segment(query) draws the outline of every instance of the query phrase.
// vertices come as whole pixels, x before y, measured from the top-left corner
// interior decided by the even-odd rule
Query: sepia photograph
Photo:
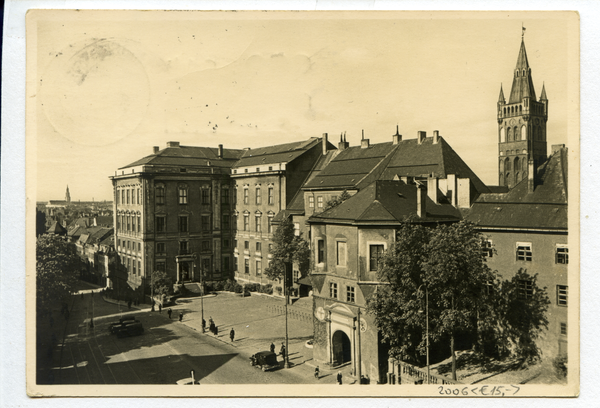
[[[60,10],[30,9],[27,14],[26,165],[27,214],[26,259],[27,394],[31,396],[346,397],[472,397],[577,396],[579,392],[579,319],[580,15],[573,11],[460,12],[456,11],[276,11]]]

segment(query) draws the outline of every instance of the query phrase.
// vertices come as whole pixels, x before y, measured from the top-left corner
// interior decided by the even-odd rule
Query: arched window
[[[499,181],[500,179],[499,184],[501,186],[505,185],[504,181],[504,177],[502,173],[500,175]]]
[[[507,172],[506,175],[505,185],[508,185],[508,181],[510,180],[510,176],[511,176],[509,172]]]
[[[520,167],[519,157],[515,157],[514,160],[514,168],[516,172]],[[516,174],[518,174],[517,172]]]
[[[522,105],[519,105],[519,112],[522,112]]]
[[[525,125],[524,124],[521,128],[521,140],[527,140],[527,130]]]
[[[512,128],[509,127],[507,130],[507,140],[508,142],[512,141]]]
[[[504,115],[506,115],[506,106],[504,109]]]
[[[503,143],[506,141],[505,138],[505,130],[506,129],[502,128],[500,130],[500,142]]]
[[[509,158],[506,158],[505,161],[505,171],[510,171],[511,169],[511,163]]]
[[[514,134],[514,138],[515,140],[519,140],[519,136],[518,129],[516,126],[513,129]]]
[[[499,173],[502,174],[504,173],[504,159],[500,159],[499,164]]]

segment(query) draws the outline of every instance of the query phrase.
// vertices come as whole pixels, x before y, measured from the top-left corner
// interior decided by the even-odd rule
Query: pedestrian
[[[338,371],[337,376],[337,383],[338,385],[342,385],[342,372],[340,371]]]
[[[130,299],[128,302],[128,308],[130,311],[131,308],[132,302]]]
[[[214,328],[214,332],[215,336],[218,336],[218,328],[215,324]]]
[[[170,307],[167,312],[169,319],[171,319],[172,310]]]
[[[162,305],[163,304],[159,303],[159,313],[163,314],[162,313]]]
[[[320,376],[319,367],[318,365],[315,369],[314,375],[316,379],[320,379]]]
[[[202,331],[204,334],[205,330],[206,324],[206,321],[203,317],[202,320]]]
[[[232,342],[234,341],[235,333],[234,329],[232,328],[230,332],[230,338]]]
[[[284,344],[282,341],[281,350],[280,348],[280,353],[282,357],[283,361],[285,361],[286,351],[286,349]]]
[[[82,291],[81,296],[82,301],[84,298],[84,294]]]
[[[209,327],[212,327],[214,325],[214,321],[213,321],[212,317],[213,316],[209,317]]]
[[[275,346],[272,342],[270,346],[270,350],[273,354],[275,351]]]
[[[183,314],[184,313],[180,312],[179,317],[179,322],[182,322],[183,318]]]

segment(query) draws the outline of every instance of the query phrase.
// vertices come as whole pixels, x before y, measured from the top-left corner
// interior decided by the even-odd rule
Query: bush
[[[272,284],[268,284],[259,287],[259,291],[262,293],[265,293],[271,295],[273,294],[273,289]]]
[[[553,366],[554,366],[557,377],[561,378],[565,378],[567,376],[568,370],[568,358],[565,354],[564,356],[560,356],[556,357],[553,361]]]
[[[281,295],[282,293],[282,287],[280,286],[276,286],[275,289],[277,291],[278,295]]]
[[[233,292],[238,293],[242,293],[243,290],[243,286],[236,282],[234,282],[233,285]]]
[[[250,284],[246,284],[245,289],[246,287],[246,291],[251,292],[260,292],[261,290],[261,285],[257,283],[248,283]]]

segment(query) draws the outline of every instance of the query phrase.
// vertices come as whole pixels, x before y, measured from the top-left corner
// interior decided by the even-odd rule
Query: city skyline
[[[540,19],[538,14],[521,12],[507,18],[496,13],[463,14],[459,24],[455,13],[315,13],[311,19],[301,19],[297,13],[186,13],[182,16],[157,11],[142,21],[140,12],[81,12],[67,11],[59,21],[39,21],[38,51],[39,105],[37,113],[37,201],[61,198],[68,183],[73,201],[112,200],[110,177],[119,168],[152,153],[152,146],[165,147],[168,141],[178,141],[183,145],[235,148],[258,147],[328,135],[335,144],[343,131],[351,145],[359,144],[362,132],[374,143],[389,142],[397,127],[405,139],[415,138],[418,130],[438,131],[486,184],[497,185],[496,105],[501,83],[505,94],[509,94],[522,30],[538,99],[544,84],[549,100],[548,145],[568,142],[570,51],[567,46],[568,19]],[[113,16],[129,21],[122,25]]]

